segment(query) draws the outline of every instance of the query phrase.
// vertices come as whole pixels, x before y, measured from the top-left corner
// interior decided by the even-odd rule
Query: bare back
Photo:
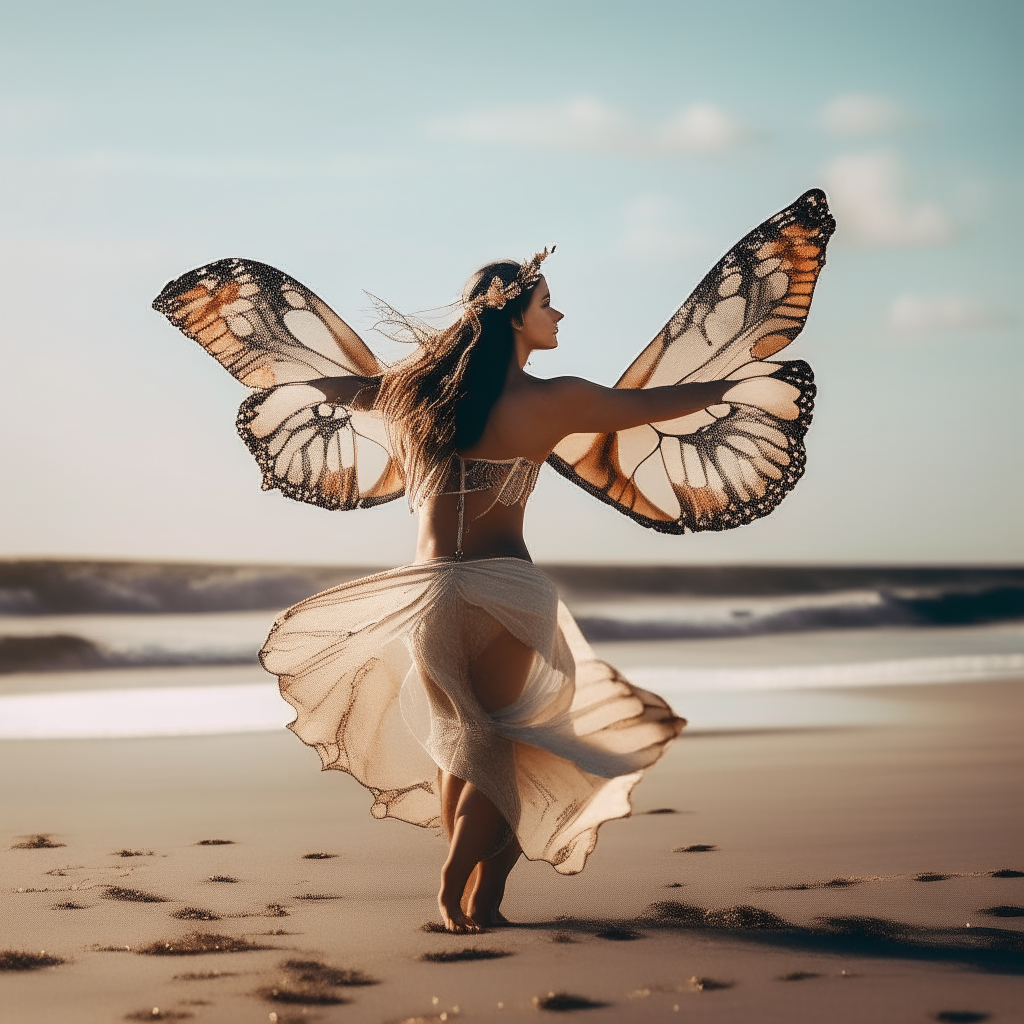
[[[608,388],[577,378],[563,377],[546,380],[529,376],[514,360],[503,391],[491,411],[479,442],[459,453],[464,459],[497,460],[526,459],[539,466],[545,461],[559,441],[570,434],[580,432],[610,432],[684,415],[717,403],[736,382],[720,381],[643,389]],[[513,557],[531,560],[523,538],[524,506],[502,504],[491,490],[466,493],[462,550],[464,558]],[[416,561],[455,556],[458,537],[458,494],[448,493],[433,497],[421,506]]]

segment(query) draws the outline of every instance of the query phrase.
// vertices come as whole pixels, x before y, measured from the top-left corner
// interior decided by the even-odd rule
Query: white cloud
[[[656,137],[665,149],[672,152],[712,153],[730,148],[742,141],[746,133],[739,123],[719,108],[710,104],[692,104],[676,114],[657,130]]]
[[[596,152],[643,156],[658,156],[685,153],[713,153],[729,149],[743,140],[747,133],[736,119],[712,104],[692,104],[682,109],[663,122],[653,123],[591,97],[580,97],[553,104],[499,108],[469,112],[458,116],[432,120],[425,126],[428,134],[455,141],[515,146],[573,152]]]
[[[896,298],[888,308],[887,323],[895,330],[906,333],[921,333],[945,330],[975,330],[1005,326],[1012,322],[1005,312],[989,307],[977,300],[969,297],[952,295],[930,296],[904,294]]]
[[[908,125],[912,120],[906,108],[890,98],[881,95],[862,93],[846,93],[833,98],[821,109],[820,122],[829,134],[846,138],[864,138],[888,134]]]
[[[647,194],[636,197],[627,203],[622,212],[623,231],[619,247],[624,256],[637,259],[673,259],[691,251],[699,240],[694,234],[679,227],[680,216],[676,204],[670,197],[660,194]]]
[[[908,203],[902,196],[905,172],[902,160],[892,152],[869,152],[838,157],[829,164],[825,172],[826,184],[842,238],[866,246],[932,245],[948,242],[954,233],[950,219],[939,206],[931,202]]]

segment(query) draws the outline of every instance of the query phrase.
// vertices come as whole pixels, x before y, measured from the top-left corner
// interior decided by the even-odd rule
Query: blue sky
[[[813,363],[820,388],[805,480],[771,517],[730,533],[671,539],[645,531],[546,471],[528,516],[528,542],[538,560],[705,562],[1018,562],[1022,560],[1020,232],[1021,228],[1022,4],[1005,2],[707,3],[234,3],[0,3],[0,151],[5,352],[3,554],[397,563],[410,558],[414,524],[402,503],[361,513],[327,513],[266,494],[232,426],[244,389],[148,308],[164,281],[213,258],[238,254],[274,263],[306,282],[359,330],[372,324],[363,287],[408,311],[449,302],[477,264],[559,243],[546,268],[556,303],[566,314],[558,352],[533,366],[541,375],[572,373],[611,383],[723,251],[751,227],[813,185],[827,188],[839,225],[805,332],[789,351]]]

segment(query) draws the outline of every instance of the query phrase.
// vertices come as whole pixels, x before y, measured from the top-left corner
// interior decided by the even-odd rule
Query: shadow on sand
[[[571,935],[586,935],[609,939],[642,938],[644,932],[663,931],[713,932],[718,936],[767,947],[833,956],[915,960],[956,965],[973,970],[997,974],[1024,975],[1024,933],[1015,930],[981,927],[935,928],[908,924],[883,918],[856,916],[821,916],[810,927],[794,924],[765,909],[745,905],[713,910],[669,899],[651,904],[639,917],[629,920],[606,920],[567,918],[515,926],[556,932],[556,941],[567,941]]]

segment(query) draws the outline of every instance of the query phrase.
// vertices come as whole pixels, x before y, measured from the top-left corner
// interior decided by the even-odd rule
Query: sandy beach
[[[505,911],[521,926],[466,938],[434,933],[436,878],[444,847],[438,836],[401,823],[369,819],[369,796],[347,775],[317,772],[318,757],[288,733],[151,739],[10,741],[0,744],[4,831],[0,865],[4,949],[57,957],[64,962],[0,974],[4,1022],[96,1022],[127,1019],[192,1019],[211,1022],[507,1020],[577,1007],[587,1020],[829,1021],[1024,1020],[1024,822],[1024,686],[1018,682],[848,689],[842,697],[860,707],[857,726],[818,723],[741,730],[707,729],[684,736],[635,791],[635,815],[606,825],[584,874],[565,879],[543,864],[520,864],[511,878]],[[776,691],[756,698],[782,707],[826,696]],[[748,693],[717,694],[722,705],[753,699]]]

